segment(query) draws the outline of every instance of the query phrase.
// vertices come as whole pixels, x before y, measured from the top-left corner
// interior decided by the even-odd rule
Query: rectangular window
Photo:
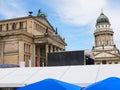
[[[115,62],[115,64],[118,64],[118,62]]]
[[[28,44],[24,44],[24,52],[26,53],[30,53],[30,45]]]
[[[16,28],[16,23],[13,23],[12,25],[12,29],[15,30]]]
[[[106,60],[104,60],[103,59],[102,64],[106,64]]]
[[[30,55],[24,55],[25,66],[28,67],[29,65]]]
[[[2,30],[2,25],[0,25],[0,33]]]
[[[24,43],[24,56],[25,66],[28,67],[29,66],[30,54],[30,45],[25,43]]]
[[[23,30],[23,22],[18,23],[21,25],[19,26],[21,30],[22,28]]]
[[[8,24],[6,24],[6,31],[8,31]]]
[[[95,64],[99,64],[101,63],[97,63]]]
[[[109,64],[112,64],[112,62],[109,62]]]

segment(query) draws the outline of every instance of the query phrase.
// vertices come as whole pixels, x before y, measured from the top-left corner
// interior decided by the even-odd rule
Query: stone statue
[[[38,12],[37,16],[40,17],[38,16],[47,17],[46,14],[41,11],[41,9],[39,9]]]

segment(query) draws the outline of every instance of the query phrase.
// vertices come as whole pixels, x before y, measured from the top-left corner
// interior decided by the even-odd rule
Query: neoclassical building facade
[[[114,33],[112,29],[111,30],[111,25],[109,20],[107,16],[106,16],[102,11],[100,15],[97,19],[96,24],[96,28],[94,32],[95,41],[95,45],[92,50],[94,58],[95,64],[116,64],[120,63],[120,55],[119,51],[116,46],[113,39],[113,35]]]
[[[47,66],[47,53],[54,52],[65,51],[65,46],[67,45],[63,38],[56,32],[58,31],[54,29],[45,16],[45,15],[40,12],[40,10],[39,9],[37,16],[32,16],[32,14],[30,11],[30,15],[25,17],[16,18],[4,20],[0,20],[0,64],[15,64],[19,65],[20,62],[25,62],[25,66],[29,66],[31,62],[32,67],[33,66],[43,66],[41,65]]]

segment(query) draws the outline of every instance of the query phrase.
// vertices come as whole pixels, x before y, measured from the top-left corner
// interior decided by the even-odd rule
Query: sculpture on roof
[[[32,13],[34,12],[30,11],[29,12],[29,16],[32,16]]]
[[[58,31],[56,27],[55,34],[58,34]]]
[[[41,9],[39,9],[38,12],[37,16],[40,17],[40,16],[44,17],[48,17],[47,16],[43,11],[42,13]]]

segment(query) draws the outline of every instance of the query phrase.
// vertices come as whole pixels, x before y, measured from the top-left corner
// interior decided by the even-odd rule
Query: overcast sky
[[[109,18],[111,25],[112,30],[113,28],[114,34],[114,41],[118,48],[120,49],[120,1],[118,0],[0,0],[0,20],[4,20],[4,19],[20,17],[27,16],[29,11],[33,11],[33,15],[37,15],[37,14],[38,9],[40,9],[45,13],[47,14],[47,17],[49,21],[54,28],[58,27],[58,32],[65,40],[67,44],[66,50],[81,50],[92,49],[92,48],[94,45],[94,35],[93,35],[95,28],[96,20],[98,16],[99,16],[101,12],[101,8],[103,8],[103,11],[105,15]]]

